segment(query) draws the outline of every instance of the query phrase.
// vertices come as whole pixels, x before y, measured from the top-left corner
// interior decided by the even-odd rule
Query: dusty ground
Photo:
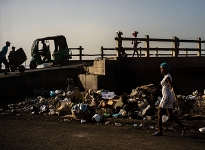
[[[157,130],[151,129],[150,126],[155,126],[156,121],[146,121],[133,119],[131,120],[125,120],[121,119],[115,120],[111,120],[112,123],[116,122],[120,122],[124,125],[121,127],[119,127],[112,125],[105,126],[104,123],[98,124],[92,122],[84,124],[77,124],[75,120],[65,119],[61,117],[57,116],[29,115],[21,115],[17,116],[0,116],[0,150],[23,150],[34,149],[45,150],[58,149],[62,150],[73,149],[73,150],[80,149],[89,149],[116,150],[114,149],[122,150],[126,149],[137,150],[153,149],[180,150],[188,149],[192,150],[200,150],[205,149],[205,134],[198,131],[198,126],[205,126],[205,120],[198,120],[187,122],[183,122],[191,129],[187,133],[185,137],[180,137],[180,131],[174,123],[165,123],[164,126],[166,128],[172,125],[172,129],[167,129],[163,136],[159,137],[155,137],[150,135]],[[143,123],[145,127],[139,128],[134,128],[133,125],[135,123]]]

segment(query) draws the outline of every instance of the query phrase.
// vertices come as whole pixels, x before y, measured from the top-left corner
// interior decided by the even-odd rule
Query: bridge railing
[[[98,58],[102,59],[106,57],[107,56],[116,56],[116,54],[114,52],[115,48],[105,48],[101,47],[101,53],[99,54],[83,54],[84,47],[83,49],[82,46],[80,46],[76,48],[68,48],[73,52],[71,53],[75,52],[76,53],[71,55],[74,56],[79,56],[79,60],[82,60],[82,57],[92,56],[92,57],[96,56],[95,60],[96,59],[98,59]],[[112,50],[114,54],[107,54],[103,51],[109,51]],[[74,51],[78,50],[80,52],[77,53]]]
[[[83,54],[84,47],[83,49],[81,45],[77,48],[68,48],[73,51],[73,52],[78,49],[79,53],[72,54],[72,56],[79,56],[79,60],[82,60],[82,57],[86,56],[95,56],[101,59],[111,56],[116,57],[123,57],[122,54],[123,50],[125,52],[132,52],[137,51],[138,53],[138,57],[164,57],[162,56],[171,57],[178,57],[182,56],[184,57],[197,56],[195,57],[205,56],[205,49],[202,49],[202,44],[204,44],[205,42],[200,39],[202,38],[198,38],[195,40],[190,40],[180,39],[176,37],[174,37],[170,39],[150,38],[149,35],[145,35],[145,38],[136,38],[122,37],[122,32],[118,31],[115,38],[116,42],[116,47],[114,48],[104,48],[102,45],[101,48],[100,54]],[[145,47],[132,48],[134,47],[123,47],[123,42],[128,41],[135,41],[133,40],[141,41],[139,42],[144,42]],[[168,48],[150,47],[150,43],[152,43],[153,42],[163,42],[172,43],[172,47]],[[179,44],[181,44],[182,43],[196,43],[197,47],[195,48],[180,48]],[[134,52],[133,54],[127,53],[127,56],[130,57],[130,56],[134,57]]]
[[[176,37],[174,37],[171,39],[164,39],[154,38],[150,38],[149,35],[145,35],[145,38],[132,38],[122,37],[122,35],[123,33],[119,31],[119,32],[116,33],[115,41],[116,39],[116,48],[115,46],[116,52],[116,56],[118,57],[122,57],[122,52],[128,51],[133,50],[131,51],[138,50],[139,52],[139,57],[143,56],[148,57],[153,56],[157,57],[165,55],[169,55],[172,57],[178,57],[179,55],[183,55],[187,57],[192,56],[200,56],[205,55],[201,53],[204,51],[205,51],[205,49],[202,49],[202,44],[205,43],[205,41],[202,41],[201,38],[197,38],[197,40],[188,40],[180,39]],[[139,41],[143,41],[145,46],[145,47],[134,48],[132,47],[127,47],[127,48],[122,46],[122,42],[125,41],[135,41],[133,40]],[[150,47],[150,43],[152,42],[167,42],[172,43],[172,48],[162,48],[154,47],[156,48]],[[194,48],[179,48],[179,44],[182,43],[196,43],[198,47]],[[160,52],[172,52],[168,54],[162,53],[158,53]],[[183,51],[186,53],[182,54],[178,52],[182,52]],[[195,52],[195,54],[192,54],[188,52]],[[153,51],[156,53],[151,53]],[[142,53],[143,52],[145,53]]]

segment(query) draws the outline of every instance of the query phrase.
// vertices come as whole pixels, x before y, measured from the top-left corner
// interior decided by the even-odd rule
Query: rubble
[[[103,89],[96,91],[92,89],[85,91],[79,91],[79,89],[72,84],[74,84],[72,79],[67,80],[68,88],[65,90],[60,89],[52,90],[48,90],[37,88],[34,91],[34,97],[25,98],[23,101],[14,104],[10,104],[6,105],[0,107],[0,115],[20,115],[26,112],[32,115],[54,115],[65,116],[64,122],[69,122],[70,120],[66,116],[76,120],[80,123],[84,123],[86,122],[93,121],[97,123],[101,122],[105,119],[105,125],[109,125],[112,123],[110,121],[106,121],[106,118],[116,118],[148,120],[152,120],[156,119],[157,115],[157,108],[159,104],[160,99],[160,95],[156,95],[156,89],[153,84],[145,85],[140,86],[132,90],[130,94],[124,93],[118,96],[113,92],[108,91]],[[177,95],[178,101],[174,106],[175,115],[182,119],[199,119],[205,115],[205,94],[199,93],[198,91],[194,91],[191,95],[183,96],[185,95]],[[163,116],[163,122],[166,122],[168,120],[168,116]],[[122,126],[123,124],[119,122],[115,122],[114,125],[117,126]],[[144,124],[134,124],[134,127],[142,127]],[[157,127],[151,126],[148,128],[155,128]]]

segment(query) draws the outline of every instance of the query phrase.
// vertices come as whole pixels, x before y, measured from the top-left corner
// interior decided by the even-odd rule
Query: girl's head
[[[135,38],[136,37],[138,33],[138,31],[133,31],[132,34]]]
[[[166,74],[171,72],[171,69],[168,63],[166,62],[164,62],[160,64],[160,71],[162,74]]]

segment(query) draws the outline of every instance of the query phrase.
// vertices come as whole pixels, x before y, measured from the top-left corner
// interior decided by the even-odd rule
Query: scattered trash
[[[44,63],[42,64],[37,66],[37,68],[40,68],[38,69],[42,68],[46,68],[51,67],[49,63]]]
[[[63,121],[66,122],[70,122],[70,120],[66,118],[65,117]]]
[[[163,115],[162,118],[162,122],[166,122],[169,118],[167,115]]]
[[[36,115],[57,115],[64,116],[68,115],[75,120],[80,123],[85,123],[93,120],[98,123],[105,119],[105,125],[110,125],[112,121],[106,121],[106,119],[113,118],[114,120],[119,118],[128,119],[152,120],[157,119],[157,108],[160,102],[161,98],[160,96],[154,96],[156,89],[152,84],[140,86],[132,90],[130,94],[124,93],[119,96],[114,93],[104,89],[96,90],[90,89],[86,91],[81,92],[78,88],[75,87],[73,79],[69,78],[66,81],[67,86],[66,90],[61,90],[64,88],[60,88],[55,90],[45,90],[45,89],[36,87],[33,91],[33,97],[27,97],[22,101],[15,104],[8,104],[4,107],[0,108],[0,116],[9,115],[14,115],[18,116],[25,112],[29,112],[29,114]],[[205,116],[205,93],[201,93],[196,90],[190,95],[185,96],[183,95],[177,95],[178,103],[174,107],[175,114],[182,119],[199,119]],[[138,128],[143,127],[145,124],[134,123],[132,127]],[[167,115],[162,115],[162,122],[167,122],[169,118]],[[70,122],[70,119],[64,118],[61,122]],[[148,125],[148,128],[152,129],[156,129],[156,127],[152,125]],[[199,131],[205,133],[205,127],[199,129]],[[122,123],[114,123],[115,126],[122,126]]]
[[[92,118],[97,122],[100,122],[101,120],[101,118],[99,114],[95,114]]]
[[[107,121],[106,120],[105,125],[110,125],[112,123],[109,121]]]
[[[138,127],[138,124],[134,124],[133,127],[136,127],[134,128]]]
[[[120,123],[115,123],[115,126],[121,127],[123,125]]]
[[[199,128],[199,131],[203,133],[205,133],[205,127],[201,128]]]
[[[81,119],[81,123],[86,123],[86,120]]]
[[[50,91],[50,95],[51,97],[55,96],[55,91]]]

